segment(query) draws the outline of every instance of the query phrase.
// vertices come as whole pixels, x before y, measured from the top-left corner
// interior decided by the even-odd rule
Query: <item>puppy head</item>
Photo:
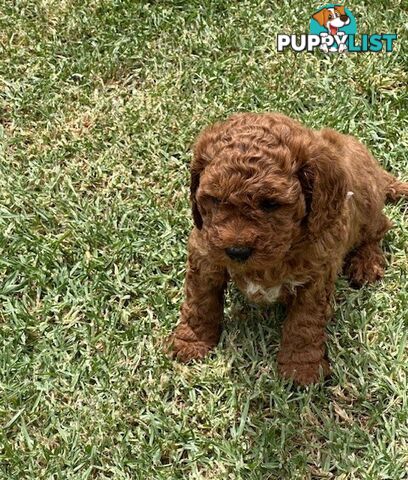
[[[345,11],[345,6],[335,6],[332,8],[325,8],[315,13],[312,17],[314,19],[322,26],[330,30],[329,26],[332,25],[338,28],[341,27],[350,22],[349,18]]]
[[[277,114],[240,114],[232,117],[226,122],[217,124],[205,130],[196,143],[191,171],[191,197],[194,222],[205,238],[209,254],[215,262],[229,267],[261,269],[269,266],[281,264],[301,245],[307,235],[315,236],[329,227],[339,213],[345,198],[347,187],[341,167],[326,146],[318,141],[315,135],[287,117]]]

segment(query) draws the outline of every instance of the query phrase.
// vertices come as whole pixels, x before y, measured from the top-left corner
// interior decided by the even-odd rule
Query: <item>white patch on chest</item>
[[[287,279],[277,286],[266,288],[262,283],[258,283],[244,277],[236,277],[235,273],[229,269],[228,270],[232,281],[236,281],[238,287],[251,301],[265,303],[272,303],[276,302],[281,294],[283,287],[287,288],[291,293],[296,294],[296,288],[305,284],[308,279],[295,280],[291,279]]]
[[[281,289],[281,285],[267,289],[263,287],[259,284],[249,281],[246,285],[245,292],[250,298],[255,297],[261,297],[263,301],[270,303],[275,302],[278,298],[280,294]]]

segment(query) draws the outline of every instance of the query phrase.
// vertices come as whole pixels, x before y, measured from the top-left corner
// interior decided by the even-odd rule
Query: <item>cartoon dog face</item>
[[[315,13],[312,17],[315,20],[322,26],[325,27],[330,35],[337,35],[338,29],[350,23],[350,19],[346,13],[344,6],[335,6],[331,8],[325,8]]]

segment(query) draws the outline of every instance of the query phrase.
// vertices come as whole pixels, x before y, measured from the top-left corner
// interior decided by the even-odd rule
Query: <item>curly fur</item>
[[[221,330],[224,291],[229,280],[233,280],[241,291],[255,302],[282,301],[288,305],[288,313],[283,328],[281,346],[278,355],[278,368],[282,375],[304,385],[317,381],[329,373],[329,364],[325,354],[325,326],[331,314],[330,303],[335,281],[343,265],[353,285],[359,286],[383,277],[384,259],[379,243],[392,224],[382,212],[385,200],[396,200],[408,193],[408,184],[400,182],[381,168],[365,147],[354,138],[329,129],[314,131],[281,114],[260,114],[244,113],[235,115],[204,130],[196,142],[191,170],[191,192],[192,210],[195,226],[190,236],[187,274],[185,284],[185,300],[181,309],[181,320],[171,338],[172,354],[183,361],[204,357],[217,343]],[[244,262],[233,261],[226,253],[226,249],[233,246],[253,248],[253,254]]]

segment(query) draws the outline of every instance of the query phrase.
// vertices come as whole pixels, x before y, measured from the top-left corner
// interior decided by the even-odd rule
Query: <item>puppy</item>
[[[345,32],[339,32],[339,28],[343,27],[350,23],[350,19],[346,13],[344,6],[335,6],[331,8],[325,8],[320,10],[311,17],[318,22],[322,27],[326,28],[327,32],[320,35],[325,36],[330,35],[335,36],[333,35],[343,36]],[[340,53],[344,52],[347,48],[346,44],[342,43],[338,47],[334,46],[329,49],[327,45],[323,44],[321,48],[326,54],[329,51],[334,52],[338,51]]]
[[[344,265],[350,281],[357,286],[376,281],[383,276],[385,262],[379,243],[392,224],[382,212],[386,198],[393,201],[408,194],[408,183],[400,182],[381,168],[365,147],[354,138],[329,129],[314,131],[279,113],[265,114],[244,113],[235,115],[204,130],[196,142],[191,170],[191,192],[192,212],[195,225],[189,239],[188,265],[185,282],[185,300],[181,308],[181,321],[170,338],[173,355],[183,362],[204,357],[218,342],[221,330],[224,290],[231,279],[252,302],[268,303],[278,301],[286,303],[288,308],[277,360],[280,374],[302,385],[310,384],[329,374],[329,363],[325,354],[325,326],[331,314],[330,302],[337,276]]]

